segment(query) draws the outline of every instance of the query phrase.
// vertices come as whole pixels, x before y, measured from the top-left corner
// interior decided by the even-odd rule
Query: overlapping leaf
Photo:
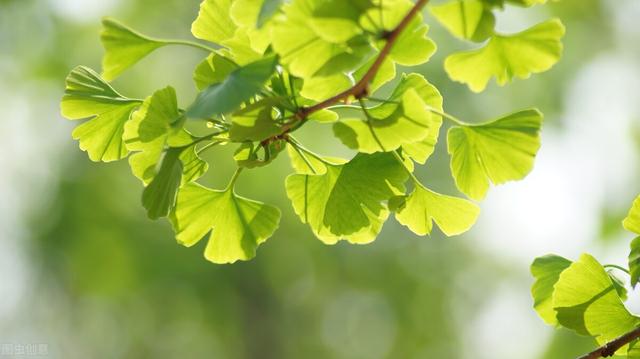
[[[491,11],[487,8],[483,2],[476,0],[455,0],[439,5],[430,7],[431,12],[437,20],[441,23],[454,35],[460,38],[480,42],[484,41],[493,34],[495,23],[495,17]]]
[[[556,313],[553,307],[552,298],[555,284],[557,283],[562,272],[571,265],[571,261],[562,257],[554,255],[547,255],[536,259],[531,266],[531,272],[535,279],[535,281],[531,289],[531,293],[534,300],[534,308],[542,319],[549,325],[557,325]]]
[[[433,86],[428,83],[421,75],[411,74],[407,76],[403,76],[402,80],[389,98],[389,102],[367,110],[369,117],[364,119],[346,119],[334,124],[334,134],[348,147],[366,153],[393,151],[403,146],[422,142],[435,144],[441,123],[441,117],[428,110],[428,106],[433,105],[435,109],[442,106],[441,98]],[[423,99],[432,102],[427,105]]]
[[[404,192],[404,183],[408,176],[402,167],[391,154],[379,153],[371,155],[360,154],[346,164],[338,165],[325,164],[327,172],[317,175],[293,174],[286,179],[287,193],[296,212],[303,222],[308,224],[319,239],[330,244],[336,243],[339,239],[345,239],[353,243],[367,243],[373,241],[389,214],[384,202]]]
[[[472,198],[479,200],[484,197],[489,187],[490,182],[497,185],[508,181],[519,180],[525,177],[532,169],[535,157],[540,146],[540,138],[539,134],[542,124],[542,113],[533,109],[518,112],[485,124],[454,127],[449,130],[448,137],[448,150],[451,155],[451,168],[456,184],[460,191]]]
[[[277,62],[275,57],[271,56],[238,68],[230,73],[224,81],[211,85],[201,92],[195,101],[186,112],[188,117],[205,119],[224,114],[237,110],[242,104],[260,91],[275,71]]]
[[[128,98],[121,95],[91,69],[81,66],[76,68],[67,76],[65,94],[61,103],[61,111],[63,116],[72,120],[89,119],[77,127],[72,134],[73,138],[79,141],[81,149],[87,152],[91,160],[108,162],[118,160],[127,156],[128,151],[122,138],[125,124],[129,119],[133,111],[140,105],[141,101]]]
[[[267,240],[277,229],[281,215],[279,209],[260,202],[253,201],[236,195],[232,188],[222,191],[208,189],[197,184],[188,184],[181,188],[178,194],[176,206],[170,217],[178,242],[188,247],[193,246],[203,238],[207,233],[211,232],[205,251],[205,258],[215,263],[231,263],[241,260],[247,260],[254,257],[258,246]]]
[[[554,19],[542,23],[522,32],[511,35],[494,35],[485,46],[479,49],[454,54],[449,56],[445,61],[445,69],[452,80],[467,84],[473,92],[482,92],[491,78],[495,77],[499,85],[504,85],[515,77],[526,79],[533,73],[539,73],[548,70],[560,59],[562,51],[561,39],[566,31],[560,20]]]
[[[414,190],[411,194],[405,197],[400,197],[396,199],[394,204],[397,208],[395,218],[402,224],[406,226],[418,235],[424,236],[430,234],[432,229],[434,221],[444,234],[448,236],[458,235],[469,230],[477,220],[480,210],[477,205],[467,200],[437,193],[421,185],[416,183]]]
[[[367,0],[331,0],[327,1],[313,0],[299,0],[284,6],[284,15],[276,20],[272,32],[272,40],[273,48],[280,57],[281,61],[293,75],[306,79],[316,76],[328,76],[354,69],[371,51],[371,47],[365,36],[359,34],[360,30],[358,22],[361,13],[360,6],[371,6]]]
[[[640,325],[640,319],[631,314],[625,307],[615,289],[613,282],[600,263],[590,255],[584,253],[578,261],[574,262],[559,275],[552,298],[552,303],[559,324],[581,334],[594,336],[598,342],[602,344],[630,331]],[[622,352],[627,349],[623,347]]]
[[[156,175],[157,166],[166,147],[170,146],[175,147],[187,146],[193,142],[193,138],[180,127],[174,128],[173,124],[180,119],[181,115],[178,109],[176,94],[174,88],[169,87],[156,91],[153,95],[146,99],[140,108],[126,125],[123,137],[129,150],[135,152],[129,159],[133,174],[147,184],[151,182]],[[185,172],[185,182],[195,180],[206,171],[208,165],[195,154],[195,146],[183,149],[175,156],[186,162],[182,165]]]

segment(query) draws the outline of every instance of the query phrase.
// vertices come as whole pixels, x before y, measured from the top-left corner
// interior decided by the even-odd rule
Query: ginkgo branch
[[[296,121],[290,125],[285,127],[283,133],[288,133],[299,127],[300,123],[304,122],[308,116],[312,114],[344,101],[352,97],[359,99],[364,97],[368,94],[369,86],[377,74],[386,59],[390,53],[399,37],[415,17],[430,0],[418,0],[411,9],[394,29],[385,33],[383,37],[386,41],[385,45],[380,52],[374,62],[369,69],[359,81],[352,87],[340,93],[314,105],[309,107],[301,108],[296,114]]]
[[[610,357],[614,355],[619,349],[633,341],[640,338],[640,327],[635,329],[607,343],[593,351],[578,358],[579,359],[593,359]]]

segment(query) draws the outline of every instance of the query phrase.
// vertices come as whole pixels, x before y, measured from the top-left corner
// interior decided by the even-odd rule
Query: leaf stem
[[[639,338],[640,338],[640,327],[635,329],[607,343],[593,351],[578,358],[579,359],[593,359],[609,357],[614,355],[620,348],[629,343]]]
[[[233,190],[233,189],[235,186],[235,184],[239,176],[242,172],[244,168],[242,167],[238,167],[234,173],[228,185],[224,191],[227,192],[225,191]]]
[[[430,106],[426,106],[428,111],[441,116],[453,122],[457,125],[464,126],[469,125],[465,122],[452,115],[442,111],[436,109]]]
[[[607,268],[612,268],[617,269],[621,271],[626,273],[626,274],[630,275],[630,271],[625,268],[621,266],[613,264],[607,264],[602,267]]]
[[[207,52],[217,53],[217,50],[213,48],[203,44],[194,41],[184,40],[160,40],[163,42],[170,45],[182,45],[191,47],[206,51]]]
[[[287,142],[289,143],[297,149],[298,149],[309,155],[326,165],[335,166],[336,164],[328,161],[321,156],[306,148],[297,141],[294,137],[290,136],[287,137]]]
[[[402,166],[404,170],[408,173],[410,177],[413,181],[415,185],[425,188],[425,187],[415,175],[411,169],[409,169],[405,162],[402,158],[398,153],[397,151],[391,151],[395,158]]]

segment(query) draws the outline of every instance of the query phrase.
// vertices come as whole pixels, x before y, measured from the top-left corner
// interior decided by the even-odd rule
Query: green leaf
[[[212,85],[200,93],[195,101],[187,111],[187,116],[193,118],[209,118],[234,111],[239,108],[241,104],[248,100],[259,92],[275,71],[277,61],[275,57],[271,56],[239,68],[235,70],[221,83]]]
[[[252,168],[262,167],[268,165],[276,159],[279,154],[283,151],[286,145],[286,142],[282,140],[278,140],[267,143],[269,144],[255,144],[251,142],[245,142],[238,148],[234,154],[234,159],[239,167]]]
[[[273,117],[273,106],[278,99],[267,98],[253,104],[235,113],[232,118],[232,125],[230,130],[229,137],[233,142],[257,141],[261,141],[278,134],[282,131],[281,127],[276,123]]]
[[[559,20],[553,19],[537,25],[525,31],[511,35],[493,35],[485,46],[479,49],[453,54],[445,59],[445,69],[452,80],[467,84],[473,92],[482,92],[491,78],[495,77],[499,85],[504,85],[516,77],[526,79],[533,73],[540,73],[546,71],[559,61],[563,49],[561,40],[566,30]]]
[[[176,232],[177,241],[183,245],[191,247],[201,240],[207,233],[211,232],[205,251],[205,256],[209,261],[220,264],[233,263],[239,260],[248,260],[254,257],[258,246],[267,240],[275,231],[278,227],[281,215],[278,208],[237,196],[231,188],[223,191],[211,190],[194,183],[183,186],[179,191],[175,208],[170,217],[173,226]]]
[[[540,146],[540,138],[539,134],[542,124],[542,114],[534,108],[518,112],[484,124],[453,127],[448,132],[448,151],[451,155],[451,168],[456,184],[460,191],[472,198],[478,200],[484,198],[491,182],[496,185],[510,181],[522,179],[531,171],[536,154]]]
[[[258,16],[257,25],[258,28],[262,27],[268,21],[275,15],[283,4],[284,0],[263,0],[263,2]]]
[[[367,38],[363,35],[356,35],[352,29],[356,28],[357,24],[348,12],[343,18],[340,12],[335,11],[327,15],[326,9],[332,9],[328,6],[322,8],[324,1],[312,0],[299,0],[283,6],[284,16],[278,17],[272,30],[272,43],[274,51],[280,56],[281,62],[293,75],[305,79],[317,76],[329,76],[355,69],[372,50]],[[327,0],[332,4],[340,4],[335,0]],[[327,23],[333,24],[330,28]],[[351,3],[349,0],[343,3]]]
[[[437,48],[435,43],[427,37],[429,28],[423,21],[421,15],[415,17],[408,26],[404,30],[397,39],[389,54],[389,58],[401,65],[408,66],[415,66],[420,65],[428,61],[435,52]]]
[[[153,179],[156,174],[157,165],[166,146],[170,144],[175,147],[189,145],[194,140],[181,128],[175,128],[171,127],[181,116],[178,107],[175,90],[170,86],[157,91],[151,96],[147,98],[125,126],[123,136],[127,149],[136,153],[129,157],[129,161],[133,174],[147,184]]]
[[[627,217],[623,221],[623,225],[625,229],[632,232],[640,235],[640,196],[635,199],[632,207],[629,211]]]
[[[301,92],[300,90],[300,95],[308,99],[320,102],[352,87],[352,81],[346,74],[341,73],[330,76],[324,77],[315,77],[305,80]]]
[[[201,91],[212,85],[223,82],[237,67],[233,62],[218,54],[212,53],[196,67],[193,77],[197,88]]]
[[[125,124],[129,119],[133,111],[140,105],[141,101],[124,97],[115,90],[94,71],[86,67],[78,66],[70,73],[66,80],[66,91],[61,103],[61,114],[68,119],[75,120],[88,118],[89,120],[78,126],[72,133],[73,138],[79,141],[81,149],[87,152],[91,160],[108,162],[118,160],[127,156],[128,152],[122,138]]]
[[[420,141],[425,138],[432,129],[432,114],[425,109],[425,104],[414,89],[408,89],[402,96],[402,105],[396,107],[392,114],[384,113],[385,117],[377,118],[373,117],[371,120],[345,119],[334,124],[334,134],[348,147],[364,153],[387,152],[396,150],[404,144],[408,144]],[[371,116],[381,115],[383,111],[375,111],[370,109]]]
[[[101,34],[101,40],[106,52],[103,58],[103,77],[110,82],[127,69],[131,67],[155,50],[166,45],[167,42],[154,39],[141,34],[112,18],[105,18],[102,22],[103,28]]]
[[[369,91],[373,94],[380,88],[389,82],[396,78],[396,66],[394,62],[387,58],[382,64],[375,75],[369,86]],[[378,56],[372,56],[368,61],[355,71],[354,70],[353,76],[357,81],[361,80],[364,76],[370,69],[376,60]]]
[[[182,149],[180,155],[180,161],[182,164],[183,169],[182,180],[182,184],[189,183],[195,181],[204,175],[208,170],[209,164],[200,157],[197,150],[196,145],[192,145],[192,146]]]
[[[631,285],[634,287],[639,282],[640,276],[640,237],[636,237],[630,244],[631,249],[629,254],[628,261],[630,276]]]
[[[453,236],[461,234],[469,230],[476,221],[480,212],[480,208],[475,204],[467,200],[455,197],[439,194],[417,183],[414,190],[409,196],[403,197],[402,203],[396,211],[396,219],[402,224],[406,226],[417,235],[424,236],[430,234],[433,226],[434,221],[446,236]]]
[[[561,273],[558,281],[555,285],[555,289],[552,299],[553,307],[557,314],[558,323],[567,328],[574,330],[580,334],[594,336],[599,343],[603,344],[637,327],[640,322],[638,318],[632,315],[625,307],[616,291],[611,279],[599,262],[589,254],[583,254],[578,261],[573,263]],[[627,351],[624,347],[621,352]]]
[[[354,243],[367,243],[373,241],[381,228],[389,213],[383,202],[397,195],[404,193],[404,183],[408,176],[404,169],[391,154],[380,153],[371,155],[359,154],[348,163],[341,165],[326,164],[326,173],[319,175],[308,175],[298,174],[290,175],[286,181],[286,190],[296,212],[304,224],[308,223],[317,237],[327,244],[333,244],[342,238]]]
[[[334,125],[334,134],[348,147],[366,153],[383,152],[396,150],[402,146],[420,142],[428,138],[437,138],[437,134],[441,125],[441,117],[429,111],[423,99],[427,99],[431,103],[441,107],[441,98],[433,93],[435,88],[421,76],[416,74],[401,77],[402,79],[388,100],[388,102],[367,110],[372,120],[346,119]]]
[[[552,297],[555,285],[558,281],[561,273],[572,264],[571,260],[555,255],[547,255],[545,256],[536,258],[531,266],[531,272],[535,279],[535,281],[531,289],[531,293],[534,300],[534,308],[540,317],[549,325],[557,325],[556,313],[553,308]]]
[[[159,172],[145,189],[143,193],[142,200],[143,205],[150,219],[156,219],[167,216],[169,214],[175,203],[177,192],[180,186],[183,169],[182,164],[179,158],[180,150],[174,149],[168,151],[163,160]]]
[[[457,37],[477,42],[481,42],[493,35],[495,23],[495,17],[491,11],[480,1],[474,0],[455,0],[444,4],[430,7],[430,11],[437,20],[450,32]]]
[[[221,44],[225,41],[233,38],[238,27],[233,21],[230,15],[233,0],[205,0],[201,2],[199,14],[197,18],[192,25],[191,33],[197,38],[219,44]]]

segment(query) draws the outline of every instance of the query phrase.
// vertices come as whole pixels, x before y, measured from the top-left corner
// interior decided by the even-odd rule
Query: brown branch
[[[609,357],[613,356],[620,348],[634,340],[640,338],[640,327],[639,327],[607,343],[593,351],[578,358],[579,359],[595,359]]]
[[[300,122],[305,120],[309,115],[346,100],[350,97],[361,98],[366,96],[368,92],[369,86],[375,77],[383,63],[390,53],[397,40],[413,19],[430,0],[418,0],[412,8],[396,27],[391,31],[384,33],[384,39],[387,40],[385,45],[372,65],[360,80],[352,87],[336,95],[310,107],[300,109],[295,115],[296,120],[285,126],[283,133],[277,136],[284,136],[300,125]]]

